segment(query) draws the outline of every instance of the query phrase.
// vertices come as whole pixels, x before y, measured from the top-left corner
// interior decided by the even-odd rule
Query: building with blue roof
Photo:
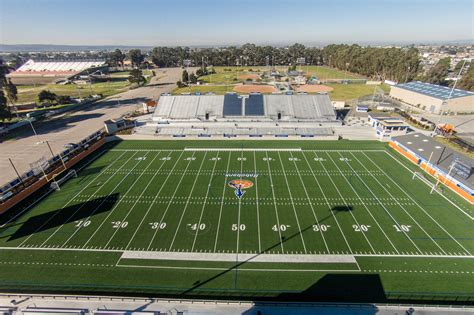
[[[390,96],[407,104],[417,107],[423,111],[438,114],[442,112],[461,113],[465,113],[474,112],[474,92],[457,89],[452,90],[452,88],[428,83],[416,81],[399,84],[391,87]]]

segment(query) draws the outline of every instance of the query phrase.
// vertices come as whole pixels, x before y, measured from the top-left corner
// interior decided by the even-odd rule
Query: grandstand
[[[106,66],[105,60],[68,60],[46,59],[30,59],[18,69],[8,75],[12,80],[16,84],[49,83],[72,78],[85,72],[89,73],[104,69]]]
[[[305,94],[285,95],[278,94],[266,95],[255,93],[248,95],[239,95],[235,93],[229,93],[225,95],[162,95],[150,122],[136,129],[137,133],[183,137],[187,135],[194,136],[249,136],[253,137],[270,136],[288,136],[292,135],[312,137],[317,136],[333,136],[332,127],[340,125],[337,119],[328,95],[309,95]]]

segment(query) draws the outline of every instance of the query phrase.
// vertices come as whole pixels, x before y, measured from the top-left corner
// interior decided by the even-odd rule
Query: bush
[[[71,103],[71,99],[70,96],[62,95],[58,95],[56,98],[56,103],[61,105],[66,104],[67,104]]]
[[[176,83],[178,87],[178,88],[182,88],[188,86],[180,80],[176,82]]]

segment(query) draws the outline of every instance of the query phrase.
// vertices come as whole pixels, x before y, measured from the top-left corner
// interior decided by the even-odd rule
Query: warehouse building
[[[466,90],[454,89],[451,94],[451,88],[418,81],[407,82],[409,83],[398,84],[391,87],[390,96],[395,99],[416,107],[424,111],[436,114],[440,114],[441,112],[460,113],[467,113],[474,112],[474,92],[464,91]]]

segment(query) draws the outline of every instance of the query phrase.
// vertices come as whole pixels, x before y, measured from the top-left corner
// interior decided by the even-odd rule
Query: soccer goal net
[[[50,186],[51,188],[56,190],[60,190],[60,185],[72,177],[77,177],[77,174],[75,170],[73,169],[71,169],[67,174],[59,179],[60,180],[53,179],[53,181]]]

